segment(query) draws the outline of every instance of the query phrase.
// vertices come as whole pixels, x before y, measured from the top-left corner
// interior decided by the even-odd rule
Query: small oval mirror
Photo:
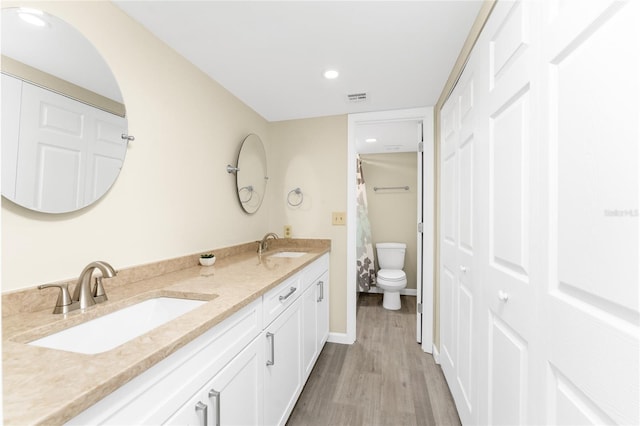
[[[238,156],[236,178],[236,182],[238,198],[241,206],[246,213],[251,214],[255,213],[259,208],[263,200],[268,179],[267,174],[267,165],[265,149],[261,140],[256,134],[250,134],[243,140]]]
[[[1,11],[2,75],[2,195],[16,204],[35,211],[49,213],[66,213],[81,209],[100,199],[113,185],[123,165],[129,139],[125,109],[119,87],[109,67],[95,47],[78,31],[66,22],[45,12],[26,8],[6,8]]]

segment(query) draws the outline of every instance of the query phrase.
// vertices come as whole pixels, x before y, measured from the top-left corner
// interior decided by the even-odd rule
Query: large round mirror
[[[17,204],[32,210],[49,213],[65,213],[81,209],[93,203],[104,195],[116,180],[124,162],[128,141],[127,121],[122,96],[117,83],[109,67],[95,48],[85,37],[63,20],[38,10],[23,8],[6,8],[1,11],[2,93],[2,195]]]
[[[237,164],[236,181],[238,198],[241,206],[246,213],[251,214],[255,213],[259,208],[263,200],[268,179],[267,174],[267,165],[265,149],[260,138],[254,134],[250,134],[243,141],[239,152]]]

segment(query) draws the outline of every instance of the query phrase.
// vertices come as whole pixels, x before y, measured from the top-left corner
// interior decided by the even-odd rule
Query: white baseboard
[[[354,340],[349,338],[347,334],[348,333],[340,333],[330,332],[327,341],[332,343],[345,344],[349,344],[349,345],[354,343]]]
[[[436,364],[440,364],[439,357],[439,352],[436,346],[434,344],[433,346],[433,350],[432,354],[436,363]]]
[[[399,290],[401,295],[413,296],[417,296],[417,290],[415,289],[405,289],[407,288]],[[384,292],[383,290],[377,287],[371,287],[369,290],[364,293],[369,293],[380,294]]]

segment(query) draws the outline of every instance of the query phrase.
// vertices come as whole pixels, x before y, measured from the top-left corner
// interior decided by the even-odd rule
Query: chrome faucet
[[[102,283],[102,278],[113,278],[116,274],[115,270],[109,263],[102,261],[94,261],[86,266],[81,273],[75,288],[74,293],[72,298],[72,302],[78,302],[80,310],[88,307],[107,300]],[[102,277],[98,277],[96,279],[96,284],[92,293],[91,286],[91,279],[96,268],[102,272]],[[97,299],[93,299],[95,295]]]
[[[75,288],[73,298],[70,295],[67,283],[39,285],[37,289],[43,289],[53,287],[58,287],[60,291],[53,314],[65,314],[78,309],[84,309],[90,306],[106,301],[107,297],[102,282],[102,278],[113,278],[116,274],[115,270],[109,263],[102,261],[94,261],[85,267],[79,278]],[[95,287],[91,291],[91,279],[96,268],[102,272],[102,276],[97,276]]]
[[[268,249],[269,238],[278,239],[278,235],[275,233],[271,232],[266,234],[260,242],[258,248],[258,253],[260,254]]]

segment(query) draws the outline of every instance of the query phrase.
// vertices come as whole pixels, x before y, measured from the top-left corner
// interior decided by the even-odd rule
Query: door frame
[[[418,251],[422,251],[422,269],[422,296],[430,296],[431,303],[423,303],[422,322],[422,348],[425,352],[432,353],[433,347],[433,308],[434,228],[434,182],[435,178],[434,159],[434,138],[433,107],[422,107],[409,109],[353,114],[348,115],[347,193],[347,242],[346,299],[347,309],[346,334],[340,343],[353,344],[356,339],[357,284],[356,275],[356,235],[357,221],[356,212],[357,208],[356,197],[356,160],[357,156],[355,136],[355,129],[359,123],[369,123],[379,121],[406,120],[423,120],[423,160],[425,165],[432,165],[431,169],[424,167],[424,179],[422,183],[423,219],[424,227],[422,247]]]

